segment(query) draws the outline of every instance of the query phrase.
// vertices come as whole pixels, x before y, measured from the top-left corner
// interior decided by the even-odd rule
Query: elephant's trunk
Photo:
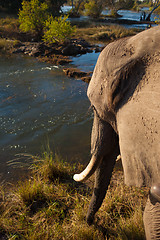
[[[96,170],[100,163],[102,159],[102,157],[97,157],[94,155],[93,155],[89,163],[85,169],[84,171],[83,171],[79,174],[75,174],[73,177],[74,180],[80,182],[88,179]]]

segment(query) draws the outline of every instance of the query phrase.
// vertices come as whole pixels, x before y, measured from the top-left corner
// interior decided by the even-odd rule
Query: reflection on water
[[[89,157],[90,145],[90,135],[92,119],[92,114],[89,110],[90,103],[86,95],[87,84],[79,80],[71,79],[67,78],[60,67],[54,66],[44,63],[37,62],[34,58],[18,56],[15,56],[11,58],[0,57],[0,84],[1,88],[0,93],[0,164],[0,172],[12,176],[12,173],[17,175],[16,171],[10,168],[6,163],[9,160],[13,158],[15,154],[24,152],[36,154],[42,152],[43,147],[49,142],[52,150],[54,151],[58,151],[70,161],[74,161],[87,162]],[[73,60],[76,65],[76,59]],[[79,57],[77,61],[81,61]],[[95,68],[93,64],[91,68]]]

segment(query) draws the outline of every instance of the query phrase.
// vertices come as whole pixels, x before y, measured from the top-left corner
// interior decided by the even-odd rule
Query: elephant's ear
[[[137,70],[140,66],[142,61],[141,59],[132,59],[125,64],[114,71],[113,74],[110,75],[111,81],[108,81],[109,84],[108,87],[107,102],[108,110],[115,113],[116,109],[117,110],[122,99],[123,98],[124,100],[125,95],[131,87],[133,84],[133,78],[131,77]]]
[[[160,47],[160,26],[158,26],[142,32],[134,36],[118,40],[107,45],[105,49],[101,53],[99,57],[90,82],[87,93],[92,105],[94,105],[100,117],[104,120],[108,120],[108,118],[114,118],[116,112],[118,111],[119,107],[126,103],[129,98],[133,95],[134,91],[139,83],[142,79],[145,73],[146,63],[145,57],[153,55]]]

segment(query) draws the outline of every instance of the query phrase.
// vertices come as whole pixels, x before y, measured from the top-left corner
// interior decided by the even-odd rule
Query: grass
[[[3,18],[0,18],[0,29],[5,28],[3,29],[9,30],[13,30],[11,31],[15,30],[14,31],[19,29],[19,23],[18,18],[12,18],[7,17]]]
[[[0,38],[0,53],[5,53],[11,51],[11,49],[12,49],[20,42],[17,40],[11,40],[4,38]]]
[[[13,35],[11,34],[19,31],[19,26],[18,19],[14,18],[11,18],[8,17],[4,18],[0,18],[0,36],[1,34],[0,41],[0,53],[4,53],[8,52],[14,48],[19,42],[14,36],[11,39],[10,36]]]
[[[130,36],[134,35],[140,31],[139,29],[127,29],[119,25],[108,25],[110,26],[104,25],[106,26],[100,25],[102,26],[96,26],[84,28],[81,28],[77,29],[76,36],[77,37],[81,37],[88,41],[93,42],[109,42],[123,37]]]
[[[85,220],[85,217],[91,196],[92,188],[92,180],[87,184],[77,183],[72,180],[73,174],[82,170],[82,166],[73,166],[65,162],[56,155],[45,153],[42,158],[35,158],[32,167],[32,172],[30,176],[27,180],[20,182],[5,192],[3,185],[0,189],[0,237],[2,236],[6,239],[48,240],[52,239],[57,240],[87,240],[94,239],[98,240],[109,239],[130,240],[134,239],[138,240],[145,239],[142,218],[142,213],[147,191],[144,189],[131,188],[124,186],[123,181],[122,172],[116,171],[113,176],[107,195],[102,206],[96,215],[94,225],[88,226]]]

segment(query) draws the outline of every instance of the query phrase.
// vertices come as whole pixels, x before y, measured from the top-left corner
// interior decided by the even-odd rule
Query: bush
[[[87,16],[92,16],[90,17],[98,18],[100,16],[103,9],[103,8],[102,4],[96,1],[92,0],[90,1],[89,2],[85,4],[85,12]]]
[[[30,31],[35,31],[39,37],[41,37],[43,33],[43,29],[46,21],[49,15],[48,11],[48,7],[46,3],[42,3],[38,0],[34,0],[28,1],[30,2],[24,0],[22,3],[22,10],[19,11],[19,15],[20,29],[25,32]]]
[[[46,22],[45,28],[45,32],[43,38],[44,41],[47,42],[51,43],[60,42],[64,42],[65,40],[70,38],[75,31],[75,27],[72,27],[69,21],[67,21],[68,16],[64,16],[64,18],[60,17],[58,17],[54,19],[52,15],[51,18],[50,16]]]

